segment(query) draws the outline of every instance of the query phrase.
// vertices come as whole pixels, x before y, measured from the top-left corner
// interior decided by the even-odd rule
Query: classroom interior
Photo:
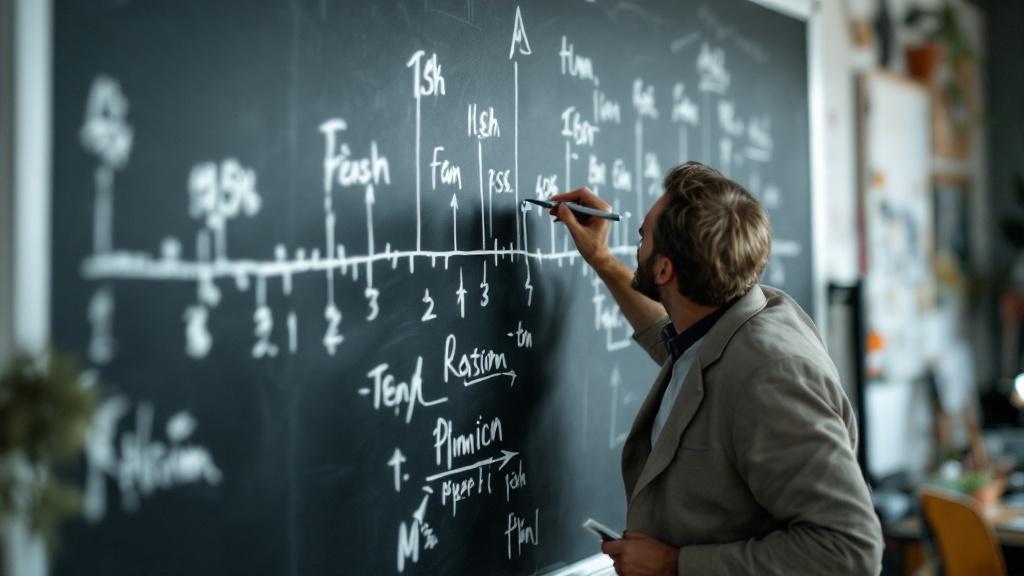
[[[881,574],[896,576],[1024,574],[1024,68],[1024,2],[1013,0],[751,0],[785,14],[799,13],[808,27],[806,62],[811,193],[808,290],[814,297],[811,311],[856,411],[860,437],[858,456],[883,528],[886,545]],[[87,369],[105,349],[64,350],[86,369],[51,365],[50,379],[24,378],[25,365],[47,356],[58,303],[60,271],[47,251],[60,243],[61,231],[50,228],[53,192],[66,183],[50,161],[64,153],[51,137],[51,103],[62,98],[61,60],[54,61],[54,18],[67,3],[35,0],[0,0],[0,363],[5,367],[0,386],[0,575],[76,574],[57,559],[82,533],[61,531],[84,513],[79,501],[86,480],[80,462],[89,423],[96,425],[95,400],[74,392],[97,373]],[[437,203],[436,219],[452,216],[476,194],[476,169],[463,165],[468,195]],[[402,452],[391,447],[380,458],[385,484],[399,486]],[[50,450],[65,463],[45,496],[19,497],[49,477]],[[449,178],[436,149],[422,155],[423,180]],[[471,110],[471,128],[482,141],[497,123]],[[413,562],[399,551],[399,572],[440,574]],[[525,33],[539,46],[542,31],[524,5]],[[286,356],[287,344],[265,342],[258,354]],[[410,403],[406,423],[430,411],[430,388],[414,414]],[[247,325],[231,334],[251,337],[252,311],[233,311]],[[185,417],[166,425],[187,437],[196,424]],[[544,573],[543,566],[517,566],[493,573]],[[93,214],[54,213],[52,217],[93,223]],[[520,345],[542,336],[522,331],[507,334]],[[599,560],[591,573],[580,566],[560,574],[610,573]],[[43,455],[26,466],[22,459],[31,442]],[[373,206],[371,188],[364,206],[362,191],[353,209],[360,214]],[[507,115],[499,107],[502,139],[513,134]],[[477,232],[468,228],[454,230],[455,247]],[[205,355],[202,338],[188,341],[192,357]],[[100,314],[112,301],[93,298],[89,314]],[[454,94],[458,68],[441,64]],[[173,310],[175,335],[192,320]],[[327,566],[298,562],[311,573],[337,573]],[[379,286],[387,286],[387,262],[375,267]],[[177,256],[180,244],[164,241],[163,257]],[[481,166],[480,220],[483,231],[484,172]],[[476,429],[477,438],[493,432],[494,422]],[[131,3],[95,2],[100,11]],[[513,40],[512,49],[527,55],[530,46]],[[137,145],[154,145],[139,128]],[[459,350],[471,348],[468,336],[459,335]],[[296,320],[280,317],[276,334]],[[89,540],[95,545],[118,547],[118,541]],[[33,394],[31,388],[49,383],[49,392]],[[332,8],[344,12],[348,2],[330,2]],[[586,42],[576,39],[576,52],[585,54]],[[211,573],[198,557],[196,573]],[[724,22],[729,8],[713,7]],[[391,378],[384,363],[376,376]],[[343,347],[360,338],[349,332]],[[241,573],[225,564],[219,573]],[[216,491],[200,495],[216,503]],[[785,126],[774,126],[780,143]],[[445,354],[457,346],[451,335]],[[154,335],[153,347],[168,346]]]

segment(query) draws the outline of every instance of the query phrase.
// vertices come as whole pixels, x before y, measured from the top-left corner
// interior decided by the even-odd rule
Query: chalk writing
[[[416,407],[420,406],[427,407],[447,402],[448,397],[441,397],[429,401],[424,399],[422,374],[423,368],[423,362],[422,357],[418,357],[414,371],[408,381],[397,381],[394,375],[389,372],[389,365],[385,363],[379,364],[368,372],[367,376],[372,382],[372,386],[360,388],[357,392],[363,396],[373,396],[373,409],[392,408],[395,415],[399,415],[403,407],[405,408],[405,420],[407,424],[411,421]]]
[[[97,76],[91,84],[78,137],[80,146],[95,158],[92,251],[81,262],[81,275],[93,285],[83,318],[89,322],[88,357],[94,365],[111,364],[122,345],[114,331],[131,311],[114,298],[116,281],[180,283],[188,287],[175,321],[184,343],[173,351],[197,364],[240,349],[247,360],[269,366],[293,360],[310,335],[314,351],[342,367],[355,366],[354,378],[339,378],[340,391],[374,426],[360,444],[373,451],[365,474],[412,513],[387,520],[397,539],[395,570],[403,573],[442,542],[427,517],[440,514],[473,519],[483,507],[507,506],[489,530],[498,555],[503,534],[508,561],[528,556],[540,543],[539,508],[518,508],[532,499],[541,477],[528,470],[514,435],[513,409],[465,420],[464,408],[486,412],[497,402],[537,391],[535,353],[552,345],[544,314],[521,315],[534,302],[556,307],[569,274],[590,278],[593,289],[585,326],[612,365],[598,402],[580,398],[582,430],[594,431],[593,405],[601,412],[598,441],[617,451],[625,440],[638,395],[624,380],[617,358],[630,344],[631,328],[602,283],[573,250],[572,236],[543,210],[520,201],[519,131],[532,147],[547,139],[556,145],[524,155],[524,190],[541,200],[586,184],[624,216],[610,231],[610,249],[616,256],[635,259],[634,226],[659,194],[666,167],[691,159],[690,144],[703,148],[705,159],[731,176],[738,173],[771,212],[785,207],[781,186],[764,178],[775,147],[771,115],[743,107],[747,99],[730,97],[733,79],[725,58],[755,54],[760,64],[767,62],[763,50],[701,8],[702,27],[666,45],[685,70],[674,77],[648,71],[640,54],[635,65],[603,61],[609,51],[550,23],[531,31],[545,54],[535,59],[520,6],[505,6],[499,29],[511,34],[506,68],[504,43],[479,43],[481,54],[468,58],[429,38],[411,39],[439,52],[412,48],[373,73],[385,80],[398,71],[397,90],[379,87],[368,106],[339,99],[320,117],[290,123],[289,150],[306,150],[306,141],[323,148],[309,158],[268,158],[229,149],[214,157],[186,158],[185,170],[170,180],[185,189],[178,199],[192,219],[186,232],[160,232],[149,242],[156,250],[118,248],[113,237],[115,174],[129,169],[134,146],[146,141],[128,124],[128,100],[116,78]],[[150,403],[119,396],[102,406],[88,436],[86,508],[93,521],[104,517],[109,482],[116,484],[123,510],[136,510],[148,495],[188,484],[192,489],[218,490],[224,475],[210,451],[198,443],[198,421],[184,409],[169,415],[163,437],[153,433],[158,412]],[[781,237],[774,242],[768,280],[786,281],[786,260],[801,254],[799,243]],[[363,341],[383,329],[413,336],[431,349]],[[471,2],[454,19],[489,34]],[[253,304],[240,318],[233,298],[252,287]],[[283,184],[276,163],[295,167],[301,174]],[[309,230],[307,197],[314,198],[316,226]],[[272,238],[284,216],[288,239]],[[472,68],[478,60],[493,67],[482,77]],[[383,107],[392,92],[400,96],[400,106]],[[284,192],[297,199],[280,212]],[[297,306],[313,293],[316,308]],[[417,413],[429,429],[410,426]],[[240,323],[239,330],[221,333],[227,323]],[[520,89],[526,98],[520,125]],[[396,217],[408,207],[408,221]]]
[[[208,450],[190,440],[198,425],[194,417],[187,411],[176,412],[169,417],[164,427],[166,440],[154,438],[154,408],[150,402],[140,402],[135,408],[133,426],[119,434],[118,424],[131,410],[131,402],[123,396],[116,395],[104,401],[96,412],[87,434],[86,445],[87,470],[83,504],[84,515],[92,521],[101,520],[107,512],[106,479],[114,480],[120,493],[122,509],[131,513],[139,509],[142,497],[183,485],[201,483],[213,486],[220,484],[223,476]]]
[[[568,41],[566,36],[562,36],[561,41],[561,47],[559,54],[561,65],[561,73],[564,75],[592,82],[595,86],[599,86],[599,80],[595,74],[592,60],[588,57],[576,54],[573,44]]]

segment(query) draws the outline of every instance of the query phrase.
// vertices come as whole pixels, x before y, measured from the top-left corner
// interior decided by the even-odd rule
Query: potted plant
[[[95,387],[83,385],[83,378],[75,363],[67,357],[51,354],[44,358],[35,358],[25,355],[16,356],[0,378],[0,522],[9,523],[25,522],[32,534],[42,539],[48,551],[55,550],[60,523],[79,510],[80,491],[58,478],[60,467],[80,457],[97,397]]]
[[[924,8],[919,5],[911,5],[904,19],[907,28],[918,35],[921,43],[909,45],[906,49],[907,72],[913,77],[927,84],[932,92],[932,116],[933,152],[938,156],[963,159],[969,155],[970,135],[980,114],[975,91],[976,78],[974,52],[961,24],[959,13],[948,0],[944,0],[940,7],[933,9]]]
[[[952,5],[947,0],[937,9],[927,9],[917,4],[911,5],[904,18],[904,24],[921,35],[922,39],[921,43],[908,46],[906,50],[908,70],[911,76],[924,82],[930,82],[944,56],[952,71],[956,71],[961,67],[959,63],[973,60],[974,54]],[[956,82],[952,82],[946,89],[957,91],[961,89]],[[962,95],[952,94],[955,100],[961,99]]]

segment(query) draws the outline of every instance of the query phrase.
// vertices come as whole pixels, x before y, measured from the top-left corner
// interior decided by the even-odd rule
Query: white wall
[[[825,269],[827,280],[842,283],[854,281],[859,277],[858,262],[858,120],[855,88],[857,75],[878,66],[875,47],[859,48],[853,45],[850,28],[850,18],[872,21],[878,9],[879,0],[824,0],[819,4],[827,41],[822,47],[825,130],[825,159],[823,166],[826,182],[825,207],[826,221],[824,245],[827,256]],[[972,181],[969,200],[971,258],[979,274],[988,274],[991,266],[990,228],[991,222],[987,172],[986,130],[983,123],[975,133],[969,160],[960,163],[935,165],[937,169],[956,172]],[[975,357],[976,378],[979,383],[989,382],[994,373],[992,345],[987,317],[976,313],[965,328]],[[869,448],[882,463],[903,462],[909,466],[911,455],[929,452],[930,434],[915,432],[902,435],[903,441],[875,441],[868,437]],[[976,52],[979,69],[984,63],[984,17],[978,9],[961,0],[952,0]],[[919,400],[910,389],[886,397],[886,401],[902,402],[902,406],[887,406],[889,416],[874,414],[883,421],[899,413],[904,421],[918,421],[920,414],[913,407]],[[912,4],[935,8],[941,6],[943,0],[888,0],[893,26],[899,30],[905,10]],[[898,72],[904,71],[904,46],[919,41],[910,32],[896,31],[891,67]],[[868,410],[867,433],[873,428],[886,437],[885,422],[878,422]],[[985,102],[982,86],[978,85],[979,101]]]
[[[820,3],[827,42],[822,46],[823,54],[826,137],[826,160],[824,166],[827,183],[826,203],[827,223],[826,251],[828,255],[826,272],[830,280],[841,282],[853,281],[858,276],[857,261],[857,105],[855,95],[855,81],[858,73],[877,67],[875,48],[864,49],[853,46],[849,18],[872,20],[878,9],[878,0],[826,0]],[[989,267],[991,247],[986,223],[990,221],[986,172],[986,131],[983,123],[975,133],[971,158],[966,162],[942,167],[970,177],[973,181],[971,193],[971,242],[973,262],[984,268]],[[978,67],[982,66],[984,58],[984,17],[976,8],[961,0],[953,0],[965,29],[977,53]],[[903,15],[911,3],[933,8],[941,6],[943,0],[888,0],[894,26],[900,27]],[[917,40],[911,32],[898,31],[893,48],[892,66],[898,73],[904,70],[904,46]],[[985,102],[979,74],[979,100]]]

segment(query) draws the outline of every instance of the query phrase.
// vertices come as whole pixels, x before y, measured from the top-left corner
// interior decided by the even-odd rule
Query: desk
[[[893,564],[893,574],[906,575],[912,574],[923,565],[926,559],[921,544],[924,537],[920,517],[915,515],[899,521],[882,525],[886,544],[886,552]],[[1024,507],[1015,506],[1011,507],[998,506],[986,511],[985,515],[992,525],[1003,552],[1009,574],[1024,573],[1024,511]]]

